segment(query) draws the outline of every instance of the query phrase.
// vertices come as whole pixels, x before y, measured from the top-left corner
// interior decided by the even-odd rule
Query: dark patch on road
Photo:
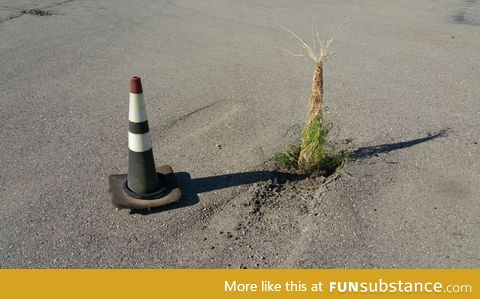
[[[36,8],[37,9],[23,10],[22,12],[23,14],[27,14],[41,16],[48,16],[53,15],[53,13],[49,11]]]
[[[65,0],[65,1],[54,4],[43,8],[39,8],[20,10],[6,6],[1,6],[1,8],[4,8],[13,10],[17,11],[17,14],[9,17],[5,19],[0,19],[0,23],[10,20],[18,18],[24,15],[48,16],[54,15],[54,13],[53,12],[48,10],[48,9],[63,5],[64,4],[74,1],[75,0]]]
[[[457,14],[453,15],[453,19],[455,23],[461,24],[476,25],[480,25],[480,3],[476,0],[464,0],[464,4],[462,8]]]

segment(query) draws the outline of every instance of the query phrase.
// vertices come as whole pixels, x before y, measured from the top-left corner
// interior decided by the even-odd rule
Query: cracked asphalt
[[[101,1],[83,0],[66,1],[0,0],[0,263],[1,268],[106,268],[279,267],[322,268],[340,267],[392,268],[405,267],[480,268],[480,1],[391,1],[369,0],[360,2],[325,0],[238,1],[234,0]],[[313,66],[309,62],[286,54],[284,50],[299,51],[299,43],[280,27],[284,25],[309,40],[314,17],[316,29],[324,39],[334,35],[333,54],[325,68],[325,115],[333,127],[330,138],[339,141],[348,139],[358,158],[348,163],[343,174],[311,194],[311,202],[292,214],[297,205],[283,201],[279,208],[268,208],[259,230],[255,218],[244,216],[242,204],[248,205],[269,177],[258,171],[270,157],[297,141],[304,118]],[[117,212],[110,203],[107,191],[107,175],[127,172],[127,123],[129,78],[135,74],[142,78],[156,163],[172,165],[186,194],[180,204],[148,213]]]

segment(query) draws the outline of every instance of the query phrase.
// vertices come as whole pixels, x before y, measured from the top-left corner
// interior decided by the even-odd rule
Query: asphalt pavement
[[[291,237],[297,246],[287,248],[282,238],[272,245],[284,254],[260,267],[467,267],[480,268],[480,1],[396,1],[226,0],[192,0],[142,1],[110,0],[28,1],[0,0],[0,241],[0,268],[26,267],[134,267],[145,268],[182,267],[239,267],[243,258],[228,251],[228,245],[216,254],[205,253],[216,245],[208,243],[222,226],[228,226],[228,213],[208,213],[236,200],[240,186],[226,184],[207,187],[198,185],[200,179],[252,171],[298,139],[305,114],[313,67],[308,60],[294,57],[284,51],[298,52],[301,46],[282,26],[290,28],[310,42],[315,31],[323,38],[335,37],[330,58],[325,67],[325,115],[333,127],[330,139],[349,141],[358,158],[348,163],[343,174],[323,191],[318,209],[326,216],[309,219],[299,234]],[[185,178],[182,183],[187,191],[181,205],[152,213],[138,214],[114,210],[107,193],[107,176],[127,171],[128,94],[130,76],[142,77],[156,164],[169,164]],[[197,178],[197,190],[188,189]],[[233,255],[238,264],[228,262]]]

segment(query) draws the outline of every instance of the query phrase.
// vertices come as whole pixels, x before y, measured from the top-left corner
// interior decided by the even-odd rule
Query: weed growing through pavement
[[[296,54],[286,51],[290,54],[297,57],[303,57],[307,58],[313,62],[315,66],[309,100],[309,107],[301,137],[300,145],[292,147],[277,154],[275,158],[286,166],[297,168],[300,172],[308,173],[318,171],[328,175],[341,170],[348,156],[345,152],[331,152],[326,149],[326,136],[328,132],[324,123],[322,110],[324,97],[323,80],[323,68],[327,58],[329,56],[328,49],[333,41],[333,37],[328,40],[321,40],[318,33],[314,36],[312,46],[308,45],[306,42],[290,29],[283,27],[300,42],[302,49],[301,54]],[[317,52],[317,42],[319,50]]]

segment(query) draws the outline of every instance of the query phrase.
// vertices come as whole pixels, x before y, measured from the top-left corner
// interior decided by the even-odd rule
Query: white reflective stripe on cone
[[[129,102],[129,121],[137,123],[147,121],[147,117],[145,103],[144,99],[143,94],[138,94],[130,93]]]
[[[129,132],[128,135],[128,145],[129,149],[135,152],[143,152],[147,151],[152,148],[152,145],[150,136],[149,132],[148,132],[144,134],[136,134]]]

